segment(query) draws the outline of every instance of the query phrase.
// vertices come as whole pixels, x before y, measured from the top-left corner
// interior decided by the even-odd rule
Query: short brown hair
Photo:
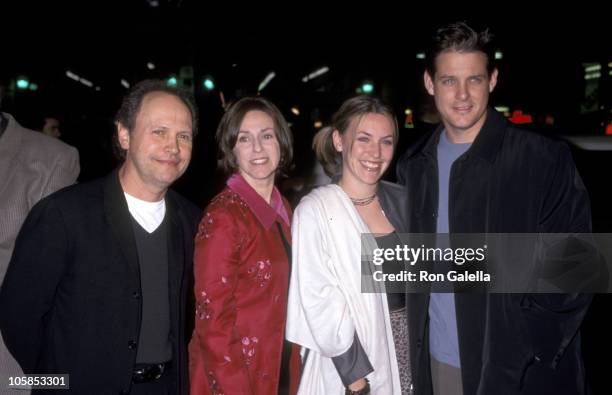
[[[488,29],[478,32],[471,27],[465,22],[461,21],[446,25],[438,29],[430,42],[426,57],[426,70],[433,79],[436,71],[436,62],[438,55],[444,52],[453,51],[464,53],[479,52],[485,54],[487,61],[487,70],[490,76],[496,67],[493,45],[493,36]]]
[[[180,88],[168,86],[164,80],[148,79],[139,82],[132,87],[123,98],[121,105],[115,117],[115,122],[117,126],[120,124],[126,128],[131,135],[134,127],[144,99],[147,94],[156,92],[160,92],[175,96],[189,109],[191,115],[193,136],[197,136],[198,117],[198,113],[193,96],[188,92]],[[126,152],[121,146],[115,132],[114,139],[116,153],[121,159],[125,159]]]
[[[216,133],[216,139],[219,146],[220,156],[220,161],[219,165],[224,172],[230,174],[238,170],[237,160],[234,154],[233,150],[236,144],[242,122],[247,113],[251,111],[262,111],[272,118],[275,126],[274,131],[280,147],[280,161],[277,170],[283,173],[289,170],[292,163],[293,153],[293,140],[292,133],[285,119],[279,109],[270,101],[262,97],[245,97],[230,105],[219,124]]]

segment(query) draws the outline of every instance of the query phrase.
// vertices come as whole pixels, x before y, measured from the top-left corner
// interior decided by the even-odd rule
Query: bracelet
[[[369,395],[370,393],[370,387],[369,380],[365,377],[366,385],[361,389],[356,391],[350,390],[347,386],[345,390],[345,395]]]

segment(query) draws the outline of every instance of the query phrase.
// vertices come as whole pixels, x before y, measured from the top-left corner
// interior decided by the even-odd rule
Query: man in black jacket
[[[488,105],[489,95],[496,86],[498,74],[487,31],[478,33],[464,23],[455,23],[438,30],[428,57],[428,67],[424,74],[425,88],[434,99],[443,123],[433,133],[405,153],[397,165],[398,180],[409,187],[409,231],[433,233],[535,233],[590,232],[591,220],[588,196],[566,145],[515,127]],[[590,301],[589,295],[501,294],[432,293],[407,295],[411,343],[411,363],[416,394],[583,394],[586,386],[580,348],[579,328]]]
[[[193,239],[199,218],[199,210],[186,200],[167,188],[184,173],[190,161],[197,114],[191,98],[181,91],[168,87],[161,81],[142,81],[127,94],[117,115],[117,139],[125,160],[118,170],[102,179],[66,188],[45,198],[32,209],[19,235],[0,295],[0,327],[7,346],[27,375],[69,374],[69,389],[61,393],[92,394],[128,393],[135,394],[188,394],[185,315],[187,298],[191,291]],[[53,392],[43,386],[33,386],[41,392]]]

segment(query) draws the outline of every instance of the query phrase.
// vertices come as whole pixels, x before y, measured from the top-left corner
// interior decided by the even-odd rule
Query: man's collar
[[[8,126],[9,120],[8,116],[5,117],[4,113],[0,112],[0,138],[1,138]]]
[[[281,195],[276,187],[273,188],[270,205],[263,199],[239,173],[236,173],[227,180],[227,186],[233,191],[240,195],[250,208],[263,226],[268,230],[279,217],[288,227],[290,224],[288,214]]]
[[[494,161],[496,155],[500,148],[505,135],[508,124],[506,119],[494,109],[490,107],[487,110],[485,122],[482,128],[478,134],[471,147],[469,153],[480,157],[490,162]]]
[[[492,163],[503,140],[508,125],[506,119],[494,109],[490,107],[487,110],[485,121],[482,127],[467,153],[469,155],[474,155],[482,158]],[[444,125],[440,124],[425,143],[421,152],[426,155],[435,156],[441,133],[444,131]]]
[[[22,128],[19,124],[11,115],[7,113],[3,113],[4,119],[6,123],[5,129],[0,138],[2,139],[2,143],[0,146],[14,153],[20,147],[22,138]]]

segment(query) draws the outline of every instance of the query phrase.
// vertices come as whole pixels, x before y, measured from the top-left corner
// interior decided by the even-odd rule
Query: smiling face
[[[247,112],[242,121],[233,151],[238,167],[239,172],[251,186],[258,190],[263,186],[273,185],[280,158],[280,146],[276,135],[275,126],[273,118],[263,111],[255,110]]]
[[[485,121],[489,95],[495,87],[497,80],[497,70],[493,71],[490,76],[487,70],[487,59],[485,54],[481,52],[468,52],[446,51],[438,55],[435,64],[437,68],[433,77],[426,71],[424,75],[425,87],[430,95],[434,96],[435,103],[450,138],[455,142],[473,142]]]
[[[191,113],[187,106],[176,96],[163,92],[151,92],[144,96],[132,132],[120,124],[118,129],[119,141],[122,148],[126,150],[126,158],[120,173],[123,188],[125,192],[145,200],[159,200],[171,184],[185,172],[191,158],[193,134]]]
[[[388,167],[392,159],[394,150],[394,125],[391,119],[386,115],[375,113],[370,113],[357,117],[352,120],[347,131],[342,136],[337,129],[333,134],[333,140],[336,150],[342,153],[342,174],[341,183],[350,185],[354,188],[376,185]]]

